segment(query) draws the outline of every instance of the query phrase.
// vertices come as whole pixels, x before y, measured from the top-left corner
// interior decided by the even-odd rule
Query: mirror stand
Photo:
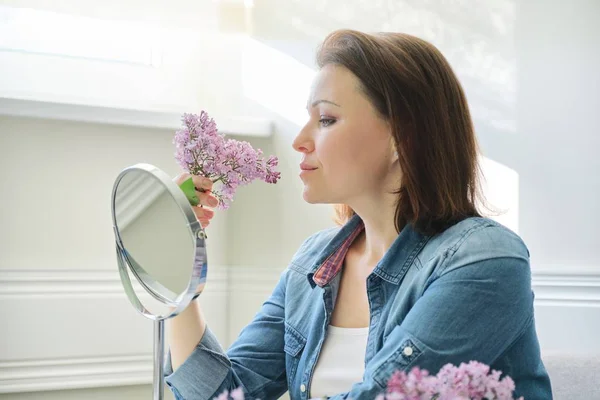
[[[164,381],[163,377],[165,352],[165,328],[164,319],[158,319],[154,321],[154,346],[153,357],[154,361],[153,374],[153,400],[163,400],[164,392]]]
[[[123,170],[116,179],[111,200],[118,269],[124,291],[134,308],[145,317],[153,320],[153,400],[164,399],[165,339],[165,320],[178,315],[202,292],[207,276],[206,235],[183,191],[166,173],[149,164],[137,164]],[[135,290],[132,281],[137,282]],[[161,307],[156,309],[156,301]],[[162,307],[169,307],[167,312]]]

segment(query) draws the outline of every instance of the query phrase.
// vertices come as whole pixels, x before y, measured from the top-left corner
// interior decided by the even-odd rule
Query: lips
[[[300,165],[300,169],[303,171],[309,171],[317,169],[317,168],[306,163],[301,163]]]

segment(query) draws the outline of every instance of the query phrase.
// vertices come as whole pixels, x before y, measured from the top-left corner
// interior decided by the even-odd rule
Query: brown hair
[[[351,71],[361,83],[361,88],[381,116],[390,123],[402,173],[402,180],[399,185],[395,222],[397,231],[409,222],[420,232],[431,234],[441,231],[467,217],[480,216],[475,203],[483,198],[478,180],[479,164],[477,159],[479,151],[467,102],[462,87],[446,59],[436,47],[426,41],[410,35],[401,33],[385,33],[369,34],[351,30],[338,30],[327,36],[317,53],[317,63],[320,69],[328,64],[340,65]],[[336,223],[343,224],[355,213],[348,205],[336,205]]]

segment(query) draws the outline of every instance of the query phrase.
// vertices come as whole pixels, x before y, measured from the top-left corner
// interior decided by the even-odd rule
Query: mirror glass
[[[179,297],[187,291],[193,274],[195,261],[198,257],[196,239],[190,229],[188,218],[166,186],[155,176],[147,171],[136,169],[132,169],[123,174],[116,186],[113,205],[116,228],[119,237],[128,259],[129,267],[128,272],[136,294],[143,305],[154,314],[163,314],[165,301],[176,303]]]

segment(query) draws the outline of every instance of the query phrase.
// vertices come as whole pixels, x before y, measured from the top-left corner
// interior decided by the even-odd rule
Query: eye
[[[336,120],[331,118],[323,117],[320,118],[319,122],[323,127],[327,127],[331,125],[336,122]]]

